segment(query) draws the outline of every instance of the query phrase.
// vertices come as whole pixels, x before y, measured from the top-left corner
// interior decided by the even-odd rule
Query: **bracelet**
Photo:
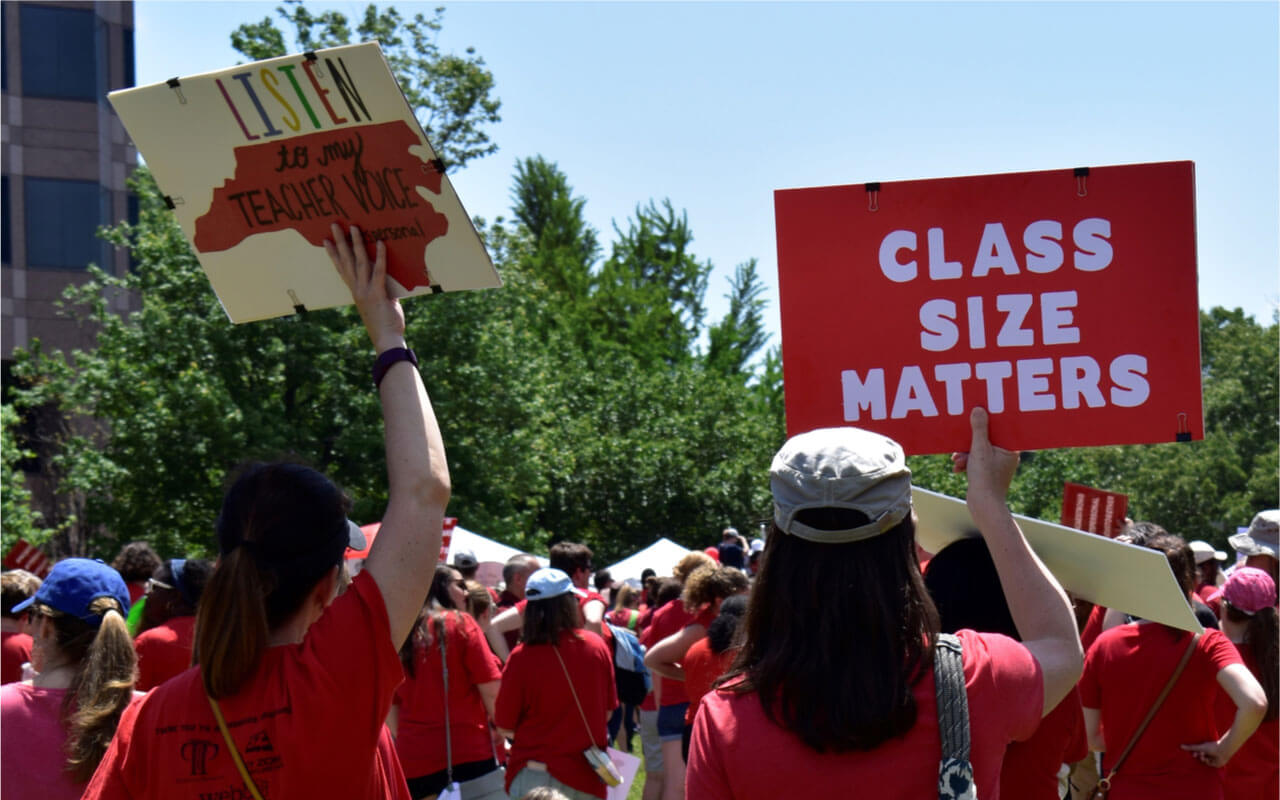
[[[383,351],[376,359],[372,369],[372,375],[375,388],[379,388],[381,383],[387,372],[393,365],[402,361],[409,361],[416,369],[419,364],[418,358],[412,349],[401,347],[394,347]]]

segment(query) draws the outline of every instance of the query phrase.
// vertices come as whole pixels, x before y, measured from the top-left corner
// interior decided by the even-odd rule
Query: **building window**
[[[82,100],[97,100],[99,82],[94,13],[89,10],[23,3],[20,10],[20,33],[23,94],[28,96]]]
[[[100,188],[96,182],[25,177],[24,182],[27,266],[68,269],[85,269],[89,263],[95,262],[104,267],[108,266],[103,256],[105,243],[95,233],[102,222]]]
[[[126,28],[122,31],[123,47],[124,73],[124,79],[123,88],[131,88],[135,86],[136,82],[135,69],[134,30],[130,28]]]

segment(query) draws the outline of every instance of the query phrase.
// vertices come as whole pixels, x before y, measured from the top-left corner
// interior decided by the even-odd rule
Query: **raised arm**
[[[443,516],[450,494],[450,480],[440,431],[418,370],[407,359],[393,363],[383,377],[379,389],[384,421],[389,500],[378,534],[365,565],[379,587],[387,610],[393,644],[398,647],[415,624],[429,587],[440,549]],[[359,229],[351,227],[349,241],[338,225],[332,225],[333,240],[324,242],[327,253],[349,289],[377,354],[406,347],[404,314],[397,299],[389,297],[386,286],[386,250],[383,242],[376,243],[376,256],[372,264]]]
[[[969,453],[954,455],[956,470],[968,472],[967,504],[972,517],[987,543],[1015,624],[1024,644],[1040,664],[1044,683],[1044,715],[1055,707],[1078,681],[1082,672],[1083,656],[1073,613],[1066,594],[1053,576],[1030,548],[1006,504],[1008,489],[1018,464],[1017,454],[992,445],[988,433],[988,415],[984,408],[975,408],[971,413],[972,441]]]

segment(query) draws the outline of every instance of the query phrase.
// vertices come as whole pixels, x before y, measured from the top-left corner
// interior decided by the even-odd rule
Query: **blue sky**
[[[474,47],[494,73],[503,121],[489,131],[500,151],[451,176],[468,212],[488,219],[509,214],[511,178],[516,159],[539,154],[560,164],[606,246],[637,205],[666,198],[689,215],[696,255],[715,264],[708,295],[711,319],[724,314],[723,296],[735,265],[755,256],[769,291],[768,325],[778,343],[773,189],[1171,160],[1196,161],[1200,305],[1238,307],[1269,324],[1280,302],[1280,3],[520,3],[448,3],[438,43],[445,52]],[[138,1],[135,5],[137,76],[140,85],[226,67],[241,60],[228,43],[236,25],[274,14],[274,3]],[[336,8],[355,17],[364,4],[311,2],[311,9]],[[400,11],[430,13],[437,3],[399,3]]]

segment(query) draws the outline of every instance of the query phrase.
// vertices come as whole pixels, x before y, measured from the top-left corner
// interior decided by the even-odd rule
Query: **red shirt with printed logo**
[[[396,688],[403,676],[381,593],[371,575],[363,571],[310,629],[302,643],[272,647],[263,652],[257,668],[236,695],[218,701],[234,743],[262,795],[269,800],[328,797],[375,799],[404,796],[403,773],[389,765],[384,723]],[[218,727],[203,688],[199,667],[194,667],[157,688],[125,712],[110,747],[86,791],[84,798],[151,798],[249,800],[250,796]]]

